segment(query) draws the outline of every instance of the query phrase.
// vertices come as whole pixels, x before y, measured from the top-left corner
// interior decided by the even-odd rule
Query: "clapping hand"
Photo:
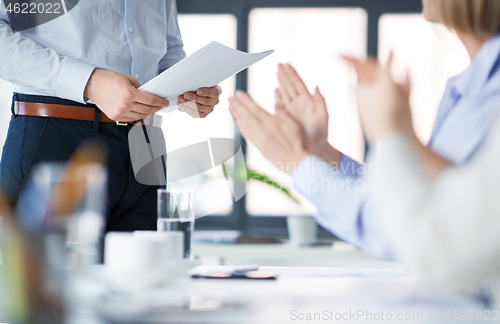
[[[393,56],[391,52],[388,66],[382,68],[376,59],[370,57],[366,61],[362,61],[349,57],[342,57],[354,67],[358,77],[358,84],[355,92],[357,100],[360,119],[367,138],[371,142],[375,141],[386,134],[397,131],[413,134],[413,129],[411,123],[411,114],[409,106],[410,83],[408,78],[401,84],[396,83],[391,76],[390,71]]]
[[[284,109],[297,121],[298,121],[304,130],[306,137],[307,146],[311,152],[329,163],[333,166],[337,166],[340,162],[342,155],[328,143],[328,123],[329,117],[325,100],[320,92],[318,87],[316,87],[314,94],[310,94],[306,86],[294,68],[289,64],[278,64],[278,74],[279,88],[275,90],[276,104],[276,110]]]
[[[230,110],[236,122],[237,127],[243,137],[254,144],[264,156],[267,159],[280,169],[290,174],[294,172],[299,163],[310,153],[307,147],[306,137],[301,126],[288,112],[283,109],[278,110],[276,115],[272,115],[256,104],[250,96],[242,91],[238,91],[235,97],[230,99]]]

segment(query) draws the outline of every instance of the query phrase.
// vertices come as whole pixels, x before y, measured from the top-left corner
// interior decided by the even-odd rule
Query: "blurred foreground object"
[[[102,145],[96,142],[87,142],[80,146],[66,165],[59,163],[46,163],[35,167],[18,202],[15,219],[13,211],[2,205],[2,213],[6,214],[4,242],[5,256],[5,281],[10,284],[6,294],[11,303],[9,317],[15,323],[33,322],[50,323],[62,322],[62,309],[68,314],[78,303],[78,294],[75,283],[80,276],[84,276],[89,266],[100,262],[105,221],[104,214],[106,203],[107,181],[107,173],[104,167],[107,155]]]
[[[17,226],[14,221],[12,208],[4,197],[0,192],[0,216],[3,217],[3,232],[1,238],[2,251],[4,256],[4,263],[0,270],[0,322],[25,323],[41,323],[49,321],[52,323],[60,323],[60,307],[46,296],[43,289],[43,273],[41,263],[28,238]]]

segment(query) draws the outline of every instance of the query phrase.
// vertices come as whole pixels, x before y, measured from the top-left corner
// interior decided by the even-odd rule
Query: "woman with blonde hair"
[[[363,165],[342,154],[327,142],[328,116],[325,103],[319,91],[311,95],[291,65],[280,65],[278,73],[280,88],[276,90],[277,104],[277,115],[269,115],[246,94],[240,91],[231,101],[231,110],[241,134],[255,145],[269,161],[282,165],[296,164],[297,168],[289,171],[293,174],[294,186],[317,207],[316,221],[340,238],[374,255],[386,257],[397,257],[395,244],[367,196],[366,190],[352,190],[353,181],[363,180]],[[399,86],[386,78],[383,85],[398,95],[389,97],[391,106],[406,107],[405,109],[395,109],[391,119],[382,119],[381,107],[376,107],[377,99],[383,99],[383,92],[375,86],[358,90],[358,105],[366,108],[361,116],[363,125],[391,129],[392,125],[401,121],[425,168],[425,172],[432,178],[437,176],[451,164],[462,165],[473,156],[491,128],[497,114],[500,89],[500,0],[423,0],[423,12],[426,19],[434,23],[441,23],[456,31],[471,57],[471,64],[463,73],[449,80],[437,116],[430,142],[427,146],[422,145],[415,136],[412,128],[408,100],[409,82]],[[381,70],[376,60],[371,58],[364,62],[351,58],[345,58],[355,67],[361,84],[373,82],[377,71]],[[400,200],[389,198],[387,208],[400,205]],[[367,127],[365,131],[369,141],[375,137]],[[342,186],[326,186],[325,183],[342,184]],[[323,167],[326,161],[329,168]]]
[[[499,38],[500,26],[500,0],[428,0],[424,3],[431,9],[428,19],[441,21],[455,30],[471,53],[477,51],[470,68],[455,82],[460,101],[465,99],[470,109],[469,114],[463,113],[463,118],[452,121],[454,110],[441,110],[438,118],[445,120],[440,124],[466,128],[474,125],[473,131],[466,132],[472,138],[461,145],[467,148],[470,141],[478,144],[468,151],[475,155],[463,165],[456,165],[455,160],[446,160],[421,145],[416,138],[412,128],[406,87],[394,82],[390,75],[389,68],[382,68],[375,62],[354,62],[359,78],[357,95],[360,117],[367,136],[378,148],[368,159],[376,160],[379,166],[379,173],[370,175],[368,195],[376,213],[380,215],[398,257],[409,265],[411,270],[434,287],[471,292],[481,288],[485,282],[493,283],[493,298],[499,292],[500,266],[500,169],[498,165],[500,158],[500,72]],[[491,319],[499,319],[497,309]],[[494,306],[499,306],[500,299],[496,298]],[[435,142],[439,134],[434,134]]]

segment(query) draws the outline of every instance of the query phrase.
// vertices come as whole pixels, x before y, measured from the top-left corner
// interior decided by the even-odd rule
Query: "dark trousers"
[[[146,186],[137,182],[133,173],[128,146],[128,132],[132,126],[119,126],[114,123],[85,121],[44,117],[16,116],[13,111],[7,137],[3,150],[0,165],[0,187],[10,202],[15,203],[26,181],[32,166],[42,162],[54,162],[67,161],[80,143],[88,139],[96,139],[104,143],[108,150],[109,156],[108,166],[109,186],[106,231],[156,230],[156,192],[159,186]],[[19,94],[14,94],[13,102],[16,101],[85,106],[75,102],[54,97],[35,96]]]

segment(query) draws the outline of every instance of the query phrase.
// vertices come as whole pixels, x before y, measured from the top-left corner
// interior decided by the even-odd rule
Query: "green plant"
[[[223,167],[225,177],[228,178],[230,177],[240,181],[250,181],[252,180],[259,181],[280,190],[293,201],[298,204],[301,202],[292,194],[290,190],[282,186],[278,183],[267,176],[260,173],[247,167],[243,164],[239,164],[234,173],[229,172],[225,166]],[[213,178],[205,176],[205,182],[210,180]]]
[[[258,172],[248,168],[246,168],[247,178],[248,181],[253,180],[260,181],[280,190],[296,203],[300,204],[299,200],[293,196],[289,189],[283,187],[279,184],[271,179],[267,176],[259,173]]]
[[[178,204],[175,208],[174,212],[172,214],[171,212],[170,218],[174,218],[174,217],[178,218],[179,217],[178,213],[179,215],[179,207]]]

